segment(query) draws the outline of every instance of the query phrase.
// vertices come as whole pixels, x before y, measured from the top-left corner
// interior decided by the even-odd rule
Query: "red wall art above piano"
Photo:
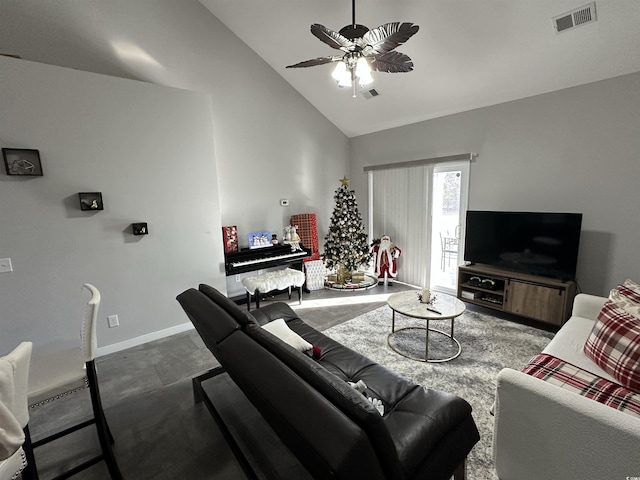
[[[225,254],[233,252],[237,252],[239,248],[238,245],[238,234],[236,226],[222,226],[223,237],[224,249]]]

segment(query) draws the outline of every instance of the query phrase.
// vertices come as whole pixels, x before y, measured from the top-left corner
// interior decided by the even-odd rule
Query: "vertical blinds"
[[[398,261],[398,271],[397,280],[417,286],[428,286],[430,275],[430,239],[428,223],[429,215],[429,188],[432,165],[418,165],[404,168],[377,170],[369,170],[371,190],[371,235],[373,239],[388,235],[396,246],[402,250],[402,254]]]

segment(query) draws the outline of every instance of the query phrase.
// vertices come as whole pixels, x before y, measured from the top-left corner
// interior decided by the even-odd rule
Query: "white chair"
[[[92,294],[85,308],[80,336],[81,340],[77,347],[56,352],[52,354],[39,357],[36,350],[32,358],[29,381],[29,403],[32,407],[58,399],[78,390],[89,387],[93,413],[93,417],[40,440],[32,442],[33,449],[93,424],[96,426],[102,454],[88,460],[64,473],[56,478],[66,478],[82,471],[100,461],[105,460],[112,479],[122,479],[121,474],[111,447],[113,439],[104,414],[100,398],[95,360],[97,347],[96,330],[96,323],[101,296],[99,291],[92,285],[86,284],[82,286]]]
[[[0,480],[14,480],[22,473],[23,479],[34,478],[28,475],[32,465],[28,465],[29,470],[23,471],[27,465],[27,457],[23,448],[25,437],[24,430],[28,428],[29,416],[28,412],[27,391],[30,358],[32,350],[32,342],[22,342],[9,354],[0,358]]]
[[[440,232],[441,250],[441,268],[444,272],[446,267],[450,266],[451,258],[453,257],[457,257],[458,253],[458,247],[459,241],[457,237],[451,237],[448,232],[443,236],[442,232]]]

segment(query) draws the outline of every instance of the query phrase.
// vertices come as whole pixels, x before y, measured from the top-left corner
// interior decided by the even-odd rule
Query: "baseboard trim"
[[[188,322],[172,327],[133,338],[125,341],[97,348],[96,355],[99,357],[114,353],[153,341],[190,330],[194,328],[192,322]]]

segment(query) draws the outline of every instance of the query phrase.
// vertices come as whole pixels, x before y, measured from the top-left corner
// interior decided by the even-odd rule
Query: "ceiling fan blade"
[[[330,63],[341,60],[343,58],[339,56],[326,56],[324,57],[320,57],[313,59],[300,62],[296,64],[287,66],[286,68],[295,68],[310,67]]]
[[[339,33],[327,28],[319,24],[313,24],[311,27],[311,33],[323,42],[333,48],[342,50],[346,52],[351,50],[356,46],[353,42]]]
[[[413,70],[413,63],[410,57],[405,54],[395,51],[393,51],[374,55],[371,64],[371,68],[376,71],[392,73],[396,73],[409,72]]]
[[[384,53],[389,52],[405,42],[410,38],[419,30],[419,26],[409,22],[400,23],[400,21],[384,24],[369,31],[362,36],[362,38],[357,40],[358,45],[363,49],[363,54],[367,55]]]

